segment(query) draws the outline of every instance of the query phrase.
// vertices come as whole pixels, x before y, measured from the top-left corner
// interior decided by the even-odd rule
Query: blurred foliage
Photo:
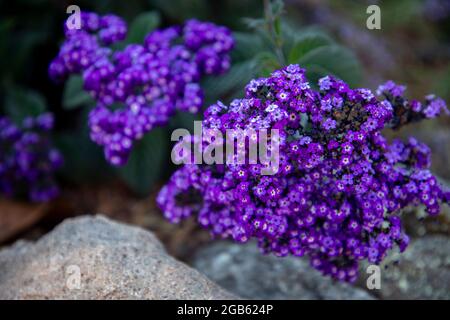
[[[169,156],[170,152],[168,143],[169,139],[167,132],[164,128],[156,128],[144,136],[144,138],[137,142],[133,149],[133,151],[126,165],[118,169],[119,174],[124,180],[134,191],[140,195],[145,196],[152,187],[155,182],[161,177],[170,160]]]
[[[413,23],[417,23],[417,17],[421,12],[423,0],[383,0],[370,2],[350,0],[345,2],[338,0],[331,0],[330,2],[333,7],[341,8],[351,15],[352,19],[358,22],[362,25],[365,25],[368,16],[365,9],[371,4],[375,4],[379,6],[381,10],[382,22],[382,28],[391,29]]]
[[[81,75],[74,75],[69,78],[65,84],[64,89],[62,100],[62,107],[67,110],[75,109],[84,105],[92,105],[95,103],[93,99],[89,94],[89,93],[83,90],[83,80]]]
[[[232,66],[229,72],[217,79],[207,79],[203,84],[207,99],[207,103],[211,103],[219,97],[225,97],[229,100],[243,95],[245,85],[253,78],[268,75],[274,70],[289,64],[298,64],[307,70],[307,76],[314,87],[319,78],[329,74],[334,75],[354,85],[361,81],[361,67],[355,55],[349,50],[339,45],[321,29],[316,27],[302,27],[284,18],[283,1],[275,1],[270,3],[266,11],[264,19],[246,18],[244,20],[251,31],[241,32],[234,32],[236,46],[232,54]]]
[[[78,184],[82,184],[87,182],[96,183],[106,183],[113,174],[113,169],[107,163],[104,157],[102,149],[91,141],[89,135],[89,129],[87,123],[89,108],[85,108],[81,113],[72,115],[72,120],[75,129],[59,132],[54,136],[54,141],[58,149],[62,152],[65,157],[63,167],[61,171],[61,177],[69,183]]]
[[[382,30],[388,33],[395,32],[401,35],[414,33],[426,37],[436,37],[449,39],[450,23],[450,12],[448,4],[444,7],[444,3],[450,1],[446,0],[381,0],[370,2],[354,0],[345,1],[337,0],[330,0],[331,7],[346,13],[349,19],[355,21],[361,25],[365,25],[367,17],[365,9],[370,4],[375,4],[379,6],[381,10],[382,24]]]
[[[397,57],[394,69],[389,76],[401,78],[403,82],[407,83],[413,95],[418,98],[427,92],[435,92],[446,99],[450,99],[450,93],[448,89],[450,84],[450,0],[380,0],[375,2],[381,8],[381,30],[371,32],[388,44],[389,51]],[[337,16],[342,16],[348,21],[364,29],[367,15],[365,10],[370,2],[353,0],[346,1],[332,0],[328,4]],[[317,0],[322,6],[327,4],[323,0]],[[370,45],[377,46],[376,42]]]
[[[6,88],[8,93],[6,97],[4,104],[5,113],[12,119],[17,123],[21,123],[27,116],[31,116],[35,117],[45,112],[47,109],[46,103],[42,95],[32,90],[25,88],[9,85],[7,85]]]
[[[144,12],[137,16],[132,22],[129,27],[127,37],[125,40],[125,44],[136,43],[143,43],[145,36],[156,28],[160,25],[160,15],[156,12]]]

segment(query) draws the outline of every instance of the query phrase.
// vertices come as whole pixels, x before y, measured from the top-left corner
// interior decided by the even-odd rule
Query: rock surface
[[[348,284],[336,282],[329,278],[324,277],[310,266],[307,260],[293,257],[278,258],[274,256],[265,256],[261,254],[254,243],[243,245],[234,244],[226,242],[218,242],[210,246],[200,250],[193,260],[194,267],[231,292],[245,298],[254,299],[373,299],[372,295],[361,289]]]
[[[33,243],[20,241],[8,248],[0,251],[0,299],[223,299],[234,297],[196,271],[167,255],[162,245],[153,234],[142,229],[117,223],[100,216],[94,217],[90,216],[67,220],[37,242]]]
[[[398,257],[392,257],[387,260],[389,267],[381,272],[382,277],[380,295],[382,299],[450,299],[450,238],[438,235],[428,236],[414,240],[403,254]],[[398,265],[393,265],[393,262],[398,259]]]

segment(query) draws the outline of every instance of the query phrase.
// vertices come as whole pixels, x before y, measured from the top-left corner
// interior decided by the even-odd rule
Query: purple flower
[[[323,122],[322,127],[327,131],[329,131],[336,128],[336,121],[334,119],[328,118]]]
[[[199,223],[215,236],[243,242],[255,237],[262,251],[280,256],[309,256],[312,266],[325,274],[344,281],[353,281],[357,278],[359,261],[365,259],[373,263],[380,263],[390,249],[397,246],[404,251],[409,241],[402,228],[398,212],[407,206],[422,203],[430,214],[439,213],[439,204],[449,203],[449,195],[428,170],[430,149],[413,138],[406,143],[397,140],[389,144],[380,132],[384,128],[401,123],[394,121],[397,104],[378,99],[365,89],[352,89],[344,82],[329,76],[319,80],[320,91],[313,91],[306,83],[305,71],[297,65],[291,65],[281,70],[276,71],[268,78],[253,80],[247,85],[244,99],[236,100],[228,107],[221,104],[214,104],[206,110],[203,125],[207,129],[213,126],[225,133],[227,128],[276,128],[280,130],[280,170],[275,175],[261,176],[260,164],[186,165],[178,170],[159,194],[157,201],[168,220],[175,222],[192,215],[197,215]],[[404,88],[390,83],[383,87],[393,92],[398,99],[405,99],[398,96]],[[330,98],[346,108],[323,108],[323,102]],[[279,114],[286,114],[288,119],[280,118]],[[203,176],[209,177],[207,182],[202,181]]]
[[[320,90],[321,90],[325,91],[330,89],[332,83],[329,76],[324,76],[326,77],[320,78],[318,83],[319,83]]]
[[[394,82],[390,80],[385,83],[384,84],[379,86],[377,90],[377,95],[388,94],[386,95],[391,95],[394,97],[400,97],[404,95],[404,92],[406,88],[405,86],[398,85],[394,83]]]
[[[377,89],[377,95],[385,97],[384,103],[388,103],[392,108],[396,110],[392,116],[389,126],[395,129],[407,123],[419,121],[426,118],[434,118],[443,114],[450,115],[450,111],[448,109],[444,100],[433,95],[428,95],[426,98],[424,103],[414,100],[408,101],[404,96],[405,86],[400,86],[391,81],[389,81],[382,85]]]
[[[59,151],[53,148],[49,137],[49,133],[53,127],[53,116],[48,113],[34,118],[25,118],[20,126],[13,123],[8,117],[0,116],[0,193],[9,197],[16,196],[25,196],[33,202],[44,202],[53,199],[59,192],[54,176],[57,169],[61,167],[63,163],[63,159]]]
[[[427,97],[427,102],[426,106],[423,110],[423,114],[428,118],[433,118],[439,116],[442,112],[446,114],[450,114],[449,110],[448,110],[444,100],[437,98],[433,95]]]
[[[92,140],[104,148],[105,157],[113,165],[120,166],[126,163],[131,152],[134,142],[140,139],[155,127],[166,125],[171,117],[178,111],[198,113],[203,104],[203,92],[199,83],[203,75],[220,74],[228,70],[230,66],[229,53],[235,44],[229,29],[206,22],[189,20],[184,25],[155,31],[146,36],[143,44],[130,44],[122,50],[113,51],[111,45],[125,38],[127,29],[126,23],[120,18],[113,15],[99,16],[94,13],[82,13],[82,30],[67,30],[65,40],[58,55],[49,66],[49,75],[56,80],[63,80],[71,74],[82,74],[85,88],[97,102],[97,106],[90,112],[89,119],[90,135]]]

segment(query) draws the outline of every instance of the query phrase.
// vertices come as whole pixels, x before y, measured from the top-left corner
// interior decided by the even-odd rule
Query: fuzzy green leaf
[[[361,78],[361,67],[359,62],[353,53],[347,49],[337,45],[330,46],[319,47],[305,54],[298,62],[301,66],[306,69],[308,73],[309,78],[312,70],[319,70],[315,77],[308,79],[315,82],[317,76],[333,75],[347,82],[351,85],[357,84]]]
[[[251,59],[253,57],[257,54],[264,50],[264,46],[259,36],[255,34],[239,32],[234,32],[233,35],[235,42],[235,46],[231,53],[232,59],[234,61],[239,61]]]
[[[143,139],[136,143],[131,154],[127,164],[123,167],[118,169],[118,173],[122,178],[137,194],[144,195],[148,193],[155,182],[160,178],[163,171],[163,166],[167,161],[166,157],[168,153],[168,139],[165,135],[165,130],[158,128],[145,135]]]
[[[156,12],[150,11],[152,12],[146,12],[142,13],[134,19],[134,20],[131,24],[128,35],[125,41],[129,44],[132,43],[142,43],[148,33],[152,32],[156,28],[157,28],[160,23],[160,15]]]
[[[80,184],[91,181],[103,181],[112,175],[113,171],[110,165],[106,162],[102,148],[94,143],[90,138],[88,122],[88,116],[90,108],[84,107],[81,112],[73,121],[78,124],[74,130],[59,133],[54,136],[54,142],[57,148],[62,152],[64,159],[64,164],[60,173],[68,181]]]
[[[297,38],[294,43],[289,53],[288,60],[289,63],[296,63],[306,54],[311,51],[320,47],[326,46],[330,44],[330,39],[323,34],[318,33],[316,34],[307,33]]]
[[[63,94],[62,105],[64,109],[69,110],[75,109],[83,105],[94,104],[94,100],[91,97],[83,88],[83,80],[81,76],[77,75],[72,75],[68,80],[65,85]]]
[[[37,116],[45,112],[47,108],[46,103],[44,97],[37,92],[24,88],[13,86],[8,86],[7,91],[7,95],[5,103],[5,110],[8,115],[17,123],[21,123],[23,119],[29,116]]]
[[[242,93],[245,85],[250,81],[257,71],[257,67],[254,60],[248,60],[246,61],[240,62],[233,64],[230,70],[225,74],[218,77],[209,77],[203,82],[202,86],[206,95],[206,100],[205,98],[207,104],[212,103],[219,99],[223,98],[223,96],[239,88]]]

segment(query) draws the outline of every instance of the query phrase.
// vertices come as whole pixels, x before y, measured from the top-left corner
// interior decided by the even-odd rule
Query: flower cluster
[[[49,138],[49,132],[53,126],[53,116],[50,114],[43,114],[35,118],[29,117],[24,120],[22,126],[17,126],[7,117],[0,116],[0,193],[7,196],[22,195],[26,195],[31,201],[38,202],[42,202],[47,201],[55,197],[59,191],[55,182],[54,173],[61,166],[63,161],[60,153],[52,147]]]
[[[241,243],[255,237],[262,251],[280,256],[308,256],[313,266],[325,274],[344,281],[355,281],[358,274],[358,261],[365,259],[372,263],[380,263],[394,246],[403,251],[408,244],[408,237],[402,229],[399,213],[406,206],[423,204],[430,215],[439,214],[439,204],[449,202],[450,192],[444,189],[430,172],[430,149],[412,137],[407,143],[397,140],[390,144],[380,133],[384,127],[397,127],[400,122],[396,111],[400,104],[406,110],[413,109],[411,119],[424,116],[428,118],[448,111],[441,100],[429,96],[425,103],[409,102],[402,97],[404,88],[389,82],[379,88],[379,98],[368,89],[351,89],[346,83],[331,76],[319,79],[319,90],[312,89],[305,76],[305,71],[295,64],[272,73],[270,77],[253,80],[247,85],[245,99],[234,100],[228,107],[220,102],[206,109],[203,128],[216,128],[224,132],[228,129],[244,128],[265,129],[275,128],[279,130],[279,170],[273,175],[262,175],[263,164],[185,165],[176,172],[162,189],[157,200],[166,218],[175,223],[195,213],[201,225],[211,231],[214,236],[231,238]]]
[[[199,83],[202,75],[219,74],[227,70],[230,65],[229,53],[235,43],[229,29],[209,23],[190,19],[184,25],[155,31],[147,35],[143,44],[130,44],[122,50],[114,51],[106,46],[124,38],[126,31],[126,25],[120,18],[112,16],[99,17],[93,13],[84,13],[82,21],[82,29],[66,33],[67,38],[57,58],[51,63],[49,70],[52,79],[62,79],[70,73],[82,73],[85,88],[99,103],[90,113],[89,122],[92,140],[103,147],[107,160],[115,165],[122,165],[126,163],[132,148],[133,142],[140,139],[156,126],[165,125],[177,110],[195,113],[199,111],[203,103],[203,93]]]
[[[433,95],[426,96],[424,103],[414,100],[409,101],[403,97],[406,87],[396,84],[392,81],[387,81],[386,83],[380,86],[377,90],[377,95],[382,96],[392,105],[395,115],[389,125],[391,128],[396,129],[407,123],[416,122],[421,120],[434,118],[442,114],[450,115],[449,111],[444,100]]]
[[[125,22],[119,17],[112,15],[106,15],[101,17],[94,13],[86,12],[81,12],[81,25],[79,29],[74,28],[70,29],[65,24],[65,35],[66,39],[62,45],[59,54],[51,63],[49,67],[49,73],[51,78],[57,80],[63,80],[71,74],[83,72],[93,65],[98,60],[111,54],[111,50],[108,46],[124,39],[127,32],[127,27]]]

